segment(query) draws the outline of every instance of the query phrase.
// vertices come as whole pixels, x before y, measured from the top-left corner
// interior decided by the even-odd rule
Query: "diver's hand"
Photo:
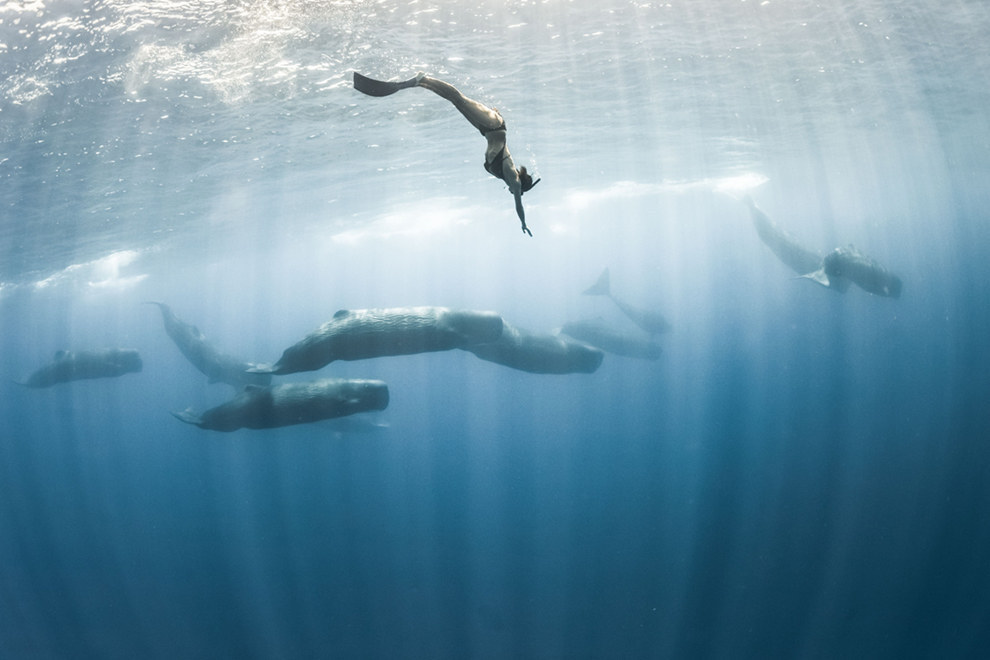
[[[514,194],[516,212],[521,222],[522,231],[532,237],[532,234],[526,225],[525,214],[521,201],[521,193]]]

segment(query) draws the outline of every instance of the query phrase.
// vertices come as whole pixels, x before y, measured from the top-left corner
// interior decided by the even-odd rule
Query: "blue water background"
[[[990,265],[990,160],[989,7],[976,0],[935,3],[733,1],[645,3],[603,2],[234,3],[25,2],[0,9],[0,652],[3,658],[348,657],[977,658],[990,646],[990,447]],[[390,408],[356,428],[327,424],[221,434],[182,425],[168,411],[210,408],[234,393],[197,373],[166,336],[152,300],[164,301],[229,353],[266,362],[343,308],[431,305],[495,310],[516,326],[542,331],[585,316],[628,323],[607,300],[580,295],[609,266],[617,295],[666,314],[674,326],[656,363],[608,356],[593,375],[545,376],[511,371],[461,351],[333,364],[317,375],[384,379],[391,389]],[[428,70],[502,110],[513,156],[544,178],[525,199],[533,239],[521,235],[505,187],[482,171],[483,141],[448,105],[421,89],[373,100],[350,88],[352,70],[388,79]],[[794,277],[760,242],[738,197],[745,191],[778,223],[815,250],[852,243],[903,277],[903,297],[889,301],[853,288],[843,296]],[[14,385],[61,349],[136,347],[145,359],[143,373],[34,391]]]

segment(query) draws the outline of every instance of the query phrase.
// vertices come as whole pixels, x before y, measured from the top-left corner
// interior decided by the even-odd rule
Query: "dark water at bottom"
[[[394,366],[403,394],[390,410],[389,427],[368,434],[339,437],[315,425],[263,433],[211,434],[176,424],[153,399],[174,384],[157,378],[150,391],[127,380],[75,384],[42,392],[8,390],[4,395],[0,525],[1,646],[9,657],[977,657],[990,640],[983,624],[990,613],[985,557],[990,549],[990,451],[986,447],[988,372],[987,313],[967,302],[986,292],[975,268],[951,305],[967,314],[951,331],[894,342],[886,352],[873,343],[867,374],[855,365],[857,335],[843,312],[795,337],[772,330],[766,339],[787,362],[774,362],[726,328],[711,337],[708,357],[688,379],[614,360],[592,379],[552,381],[500,370],[461,353],[400,359]],[[902,360],[905,345],[928,359]],[[807,352],[819,332],[834,339]]]

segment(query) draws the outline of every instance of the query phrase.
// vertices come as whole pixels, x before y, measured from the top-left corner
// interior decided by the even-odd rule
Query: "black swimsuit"
[[[486,161],[484,164],[484,169],[497,178],[504,181],[503,168],[503,162],[506,156],[505,147],[504,145],[490,163]],[[487,129],[479,129],[482,135],[487,137],[487,134],[499,130],[506,130],[506,125],[504,119],[499,127]]]
[[[505,148],[504,146],[490,163],[486,161],[484,164],[484,169],[497,178],[504,181],[503,168],[503,162],[505,158]]]
[[[483,136],[487,136],[488,133],[500,130],[506,130],[506,124],[503,118],[502,123],[498,127],[485,129],[478,129]]]

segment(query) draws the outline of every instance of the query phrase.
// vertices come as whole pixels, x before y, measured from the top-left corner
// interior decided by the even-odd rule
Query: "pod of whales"
[[[453,310],[441,307],[407,307],[399,308],[356,310],[339,310],[332,319],[283,352],[281,358],[270,366],[260,366],[250,370],[255,373],[267,373],[280,375],[317,370],[336,360],[356,360],[448,350],[496,341],[502,335],[503,323],[501,316],[492,312]]]
[[[324,379],[310,382],[280,384],[268,387],[249,385],[234,399],[197,415],[189,410],[171,413],[181,421],[209,430],[228,432],[243,428],[264,429],[316,422],[321,420],[337,418],[363,412],[384,410],[390,401],[387,384],[380,380]]]
[[[743,200],[750,209],[751,218],[760,238],[782,262],[803,278],[811,280],[823,286],[843,293],[847,291],[851,283],[875,295],[894,298],[900,297],[903,284],[900,278],[890,272],[875,260],[861,253],[853,246],[836,248],[824,257],[801,246],[788,234],[774,223],[758,208],[750,197],[746,196]]]
[[[34,388],[43,388],[76,380],[115,377],[130,373],[140,372],[144,366],[137,350],[117,348],[75,352],[59,351],[55,354],[53,362],[35,371],[22,385]]]
[[[583,295],[600,295],[608,297],[630,320],[648,334],[653,335],[666,333],[671,330],[671,325],[663,315],[655,311],[636,307],[615,296],[611,291],[609,269],[605,268],[594,285],[584,291]]]
[[[516,328],[503,322],[502,334],[496,342],[476,344],[465,348],[481,359],[526,372],[544,374],[592,373],[601,365],[603,357],[602,350],[552,334],[540,334]]]
[[[662,349],[658,343],[651,338],[622,332],[615,329],[600,319],[589,319],[564,323],[560,331],[565,334],[575,339],[605,351],[619,356],[651,360],[658,360],[662,353]]]
[[[152,302],[145,303],[158,306],[162,315],[165,331],[189,362],[208,377],[210,383],[222,382],[239,389],[248,384],[265,386],[271,382],[271,375],[262,373],[249,373],[248,370],[258,366],[253,363],[243,361],[221,352],[206,340],[202,332],[195,326],[180,320],[166,303]]]
[[[156,301],[166,332],[182,353],[211,382],[223,382],[241,390],[233,399],[198,415],[190,410],[171,413],[181,421],[211,430],[264,429],[345,417],[358,413],[385,409],[389,402],[389,388],[383,381],[331,379],[271,386],[272,376],[317,370],[338,359],[347,361],[460,349],[469,351],[480,359],[534,374],[594,373],[602,365],[604,353],[655,361],[663,354],[655,336],[672,330],[663,314],[633,306],[612,293],[608,267],[583,294],[607,297],[640,330],[623,331],[600,319],[572,320],[553,333],[529,331],[507,324],[498,313],[435,307],[407,307],[337,311],[332,319],[284,351],[278,361],[267,366],[244,361],[218,351],[197,327],[179,319],[168,305]],[[747,195],[744,199],[759,238],[783,264],[803,278],[843,293],[853,284],[874,295],[898,298],[904,286],[900,278],[852,246],[836,248],[823,256],[806,248],[775,223]],[[143,370],[142,359],[135,349],[110,348],[104,350],[56,353],[53,362],[37,370],[21,385],[39,389],[74,380],[114,377]],[[357,419],[343,429],[377,430],[384,425]]]

